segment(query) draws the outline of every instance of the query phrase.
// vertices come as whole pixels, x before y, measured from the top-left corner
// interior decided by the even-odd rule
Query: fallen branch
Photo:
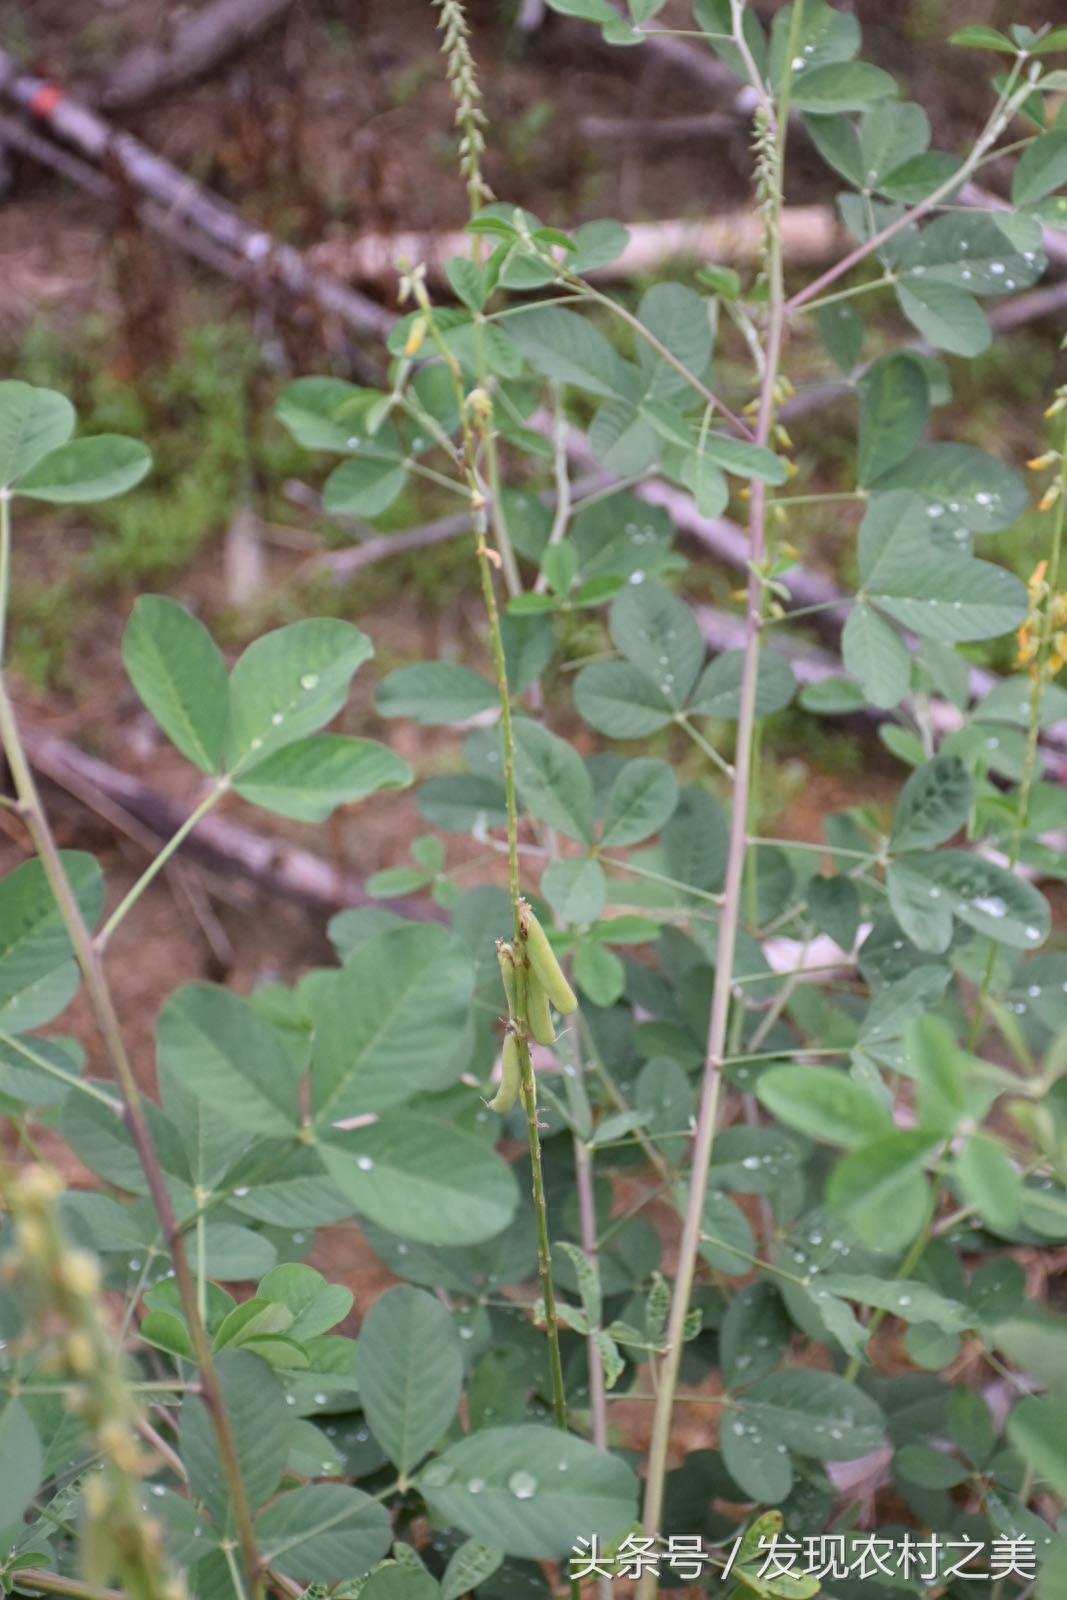
[[[583,138],[596,141],[636,143],[646,148],[650,144],[668,144],[716,135],[737,133],[739,129],[738,119],[725,111],[665,117],[637,118],[617,118],[592,115],[581,118],[577,128]]]
[[[115,129],[102,117],[55,85],[20,71],[12,56],[0,49],[0,97],[16,105],[61,142],[98,164],[106,162],[119,170],[131,188],[153,204],[144,217],[151,226],[158,226],[160,210],[174,223],[187,224],[201,233],[207,242],[230,257],[232,275],[270,283],[341,318],[352,329],[382,339],[396,319],[385,308],[322,271],[313,269],[298,250],[275,239],[270,233],[250,227],[237,211],[128,134]]]
[[[214,0],[199,9],[180,15],[168,29],[169,37],[164,45],[140,45],[122,57],[108,75],[97,98],[108,110],[121,110],[137,105],[205,74],[259,34],[278,23],[290,9],[294,0]]]
[[[206,861],[220,874],[237,873],[277,895],[325,912],[379,903],[368,897],[360,881],[305,849],[254,831],[216,813],[202,819],[182,850]],[[32,765],[40,775],[91,805],[93,792],[160,839],[169,838],[187,818],[187,809],[131,775],[87,753],[67,740],[27,729],[23,739]],[[391,900],[390,906],[404,916],[421,920],[439,920],[441,913],[428,900]]]
[[[764,235],[760,218],[750,209],[730,212],[705,221],[667,219],[655,222],[627,224],[630,237],[626,248],[616,260],[587,274],[592,278],[622,278],[654,273],[673,261],[749,262],[757,256]],[[330,240],[312,248],[308,255],[312,263],[346,280],[372,283],[395,282],[400,261],[423,264],[432,280],[443,281],[444,265],[450,258],[469,253],[470,235],[460,231],[437,234],[416,233],[366,234],[350,239]],[[809,264],[831,259],[844,244],[846,236],[830,207],[797,205],[783,212],[783,249],[792,264]]]

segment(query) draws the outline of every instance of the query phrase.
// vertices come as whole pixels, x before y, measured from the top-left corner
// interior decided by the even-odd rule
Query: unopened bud
[[[82,1250],[71,1250],[66,1253],[60,1264],[60,1277],[64,1286],[71,1293],[82,1298],[87,1298],[98,1292],[100,1285],[99,1265],[95,1257]]]

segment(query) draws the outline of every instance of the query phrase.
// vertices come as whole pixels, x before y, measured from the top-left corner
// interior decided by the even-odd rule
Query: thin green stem
[[[813,312],[832,304],[852,299],[867,293],[892,285],[896,280],[895,273],[887,272],[878,278],[843,290],[836,291],[805,303],[802,308],[806,312]]]
[[[230,788],[230,778],[224,777],[219,779],[167,842],[109,916],[96,936],[95,942],[98,950],[104,950],[115,931],[154,880],[166,866],[184,841]]]
[[[163,1171],[150,1134],[144,1101],[130,1061],[100,956],[94,945],[50,827],[22,742],[0,657],[0,738],[20,807],[72,945],[105,1049],[121,1090],[125,1116],[171,1256],[196,1360],[202,1375],[203,1398],[212,1421],[253,1600],[262,1600],[262,1581],[252,1517],[231,1425],[218,1381],[210,1342],[198,1310],[196,1289]],[[8,595],[10,582],[10,516],[6,496],[0,514],[0,599]]]
[[[704,1200],[715,1134],[725,1059],[735,954],[742,914],[757,715],[756,704],[764,599],[761,571],[766,554],[766,484],[757,480],[752,487],[749,525],[750,545],[745,640],[736,746],[734,786],[723,905],[719,924],[706,1056],[683,1227],[650,1442],[643,1520],[646,1537],[659,1537],[674,1404],[682,1357],[685,1326],[702,1236]],[[756,443],[767,446],[772,434],[786,316],[781,235],[782,177],[792,69],[787,64],[776,111],[749,54],[744,34],[742,0],[731,0],[734,43],[747,56],[754,89],[759,99],[766,153],[767,275],[769,296],[766,353],[757,414]],[[784,60],[791,63],[804,9],[803,0],[794,0]],[[659,1581],[653,1570],[641,1575],[637,1600],[655,1600]]]
[[[0,1032],[0,1043],[6,1049],[22,1056],[38,1070],[104,1105],[117,1115],[121,1115],[123,1110],[122,1102],[101,1089],[96,1085],[62,1069],[30,1047],[23,1038]]]
[[[752,429],[716,395],[636,316],[623,305],[578,277],[561,272],[560,281],[571,285],[583,297],[600,305],[624,322],[645,343],[713,410],[721,414],[746,439],[752,439]]]
[[[735,768],[721,756],[684,714],[678,713],[675,718],[677,724],[697,746],[708,759],[728,778],[733,781],[735,777]]]
[[[1015,870],[1029,817],[1032,789],[1038,765],[1042,699],[1056,632],[1055,611],[1059,589],[1065,525],[1067,521],[1067,424],[1065,424],[1059,461],[1058,494],[1053,509],[1053,525],[1051,545],[1045,577],[1045,588],[1038,632],[1037,651],[1032,665],[1031,687],[1029,699],[1027,740],[1009,855],[1009,870]],[[997,960],[997,945],[991,942],[968,1036],[968,1048],[973,1051],[977,1043],[988,1002]]]
[[[1017,58],[1013,63],[996,105],[969,155],[955,172],[914,207],[871,235],[784,304],[784,317],[788,319],[821,295],[822,291],[935,208],[973,173],[1005,127],[1018,105],[1031,92],[1029,85],[1016,89],[1021,63]]]

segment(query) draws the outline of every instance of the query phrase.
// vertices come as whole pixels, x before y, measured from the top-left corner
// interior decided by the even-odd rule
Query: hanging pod
[[[546,1046],[554,1045],[556,1038],[555,1028],[552,1020],[548,996],[537,974],[531,971],[527,987],[527,1019],[530,1033],[539,1044]]]
[[[576,1011],[578,1002],[543,929],[532,909],[527,904],[524,908],[527,955],[534,974],[546,992],[549,1000],[562,1015],[570,1015]]]
[[[492,1100],[486,1102],[489,1109],[501,1114],[509,1112],[515,1106],[521,1083],[521,1065],[517,1040],[515,1035],[510,1032],[504,1038],[501,1063],[501,1077],[498,1089]]]
[[[509,1019],[514,1020],[516,1015],[516,1000],[517,976],[512,946],[501,940],[497,942],[496,949],[506,999]]]

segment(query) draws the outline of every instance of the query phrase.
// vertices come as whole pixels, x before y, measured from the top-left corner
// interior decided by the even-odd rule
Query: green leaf
[[[1013,55],[1017,53],[1015,45],[1008,37],[992,28],[981,25],[971,25],[959,30],[950,36],[949,42],[962,47],[995,51]]]
[[[285,1263],[267,1274],[259,1284],[258,1295],[266,1300],[280,1303],[291,1312],[293,1320],[287,1331],[295,1339],[310,1339],[327,1332],[348,1315],[353,1303],[353,1293],[342,1285],[328,1284],[322,1274],[301,1263]]]
[[[922,869],[926,856],[917,855],[913,858],[906,857],[890,862],[886,874],[886,885],[890,907],[899,926],[911,941],[921,950],[942,954],[951,944],[953,929],[952,909],[940,885],[930,882]]]
[[[384,455],[363,455],[347,460],[333,470],[325,482],[322,493],[323,510],[328,514],[372,518],[381,515],[400,495],[407,481],[408,469],[403,457]]]
[[[385,746],[374,741],[327,734],[309,736],[272,753],[265,760],[245,769],[233,788],[245,799],[264,809],[302,822],[324,822],[339,806],[354,803],[380,790],[405,788],[414,780],[410,766]]]
[[[673,706],[682,706],[690,694],[704,660],[705,647],[699,626],[687,605],[658,584],[650,582],[636,584],[632,583],[611,605],[609,623],[612,639],[625,659],[656,685],[666,700]]]
[[[801,16],[796,18],[791,4],[778,8],[773,21],[769,65],[769,79],[775,88],[780,87],[787,65],[792,63],[794,75],[828,63],[850,61],[857,55],[860,45],[860,26],[853,15],[838,10],[823,0],[807,0]],[[729,32],[729,3],[720,9],[720,17]],[[795,66],[796,59],[804,59],[803,69]]]
[[[705,372],[712,355],[712,335],[707,304],[697,293],[680,283],[662,282],[654,285],[642,296],[637,313],[638,319],[689,372],[699,379]],[[644,340],[636,339],[636,353],[646,381],[646,397],[665,399],[691,395],[692,391],[684,376],[667,362]]]
[[[865,114],[860,127],[859,140],[860,169],[864,187],[878,187],[901,167],[921,156],[928,149],[931,133],[929,119],[923,109],[917,104],[888,101],[878,104]]]
[[[910,489],[926,499],[927,530],[942,530],[957,523],[977,534],[999,531],[1010,526],[1028,506],[1028,489],[1020,474],[981,451],[963,444],[939,443],[921,447],[908,460],[884,475],[878,484],[879,495],[891,489]]]
[[[847,952],[853,949],[860,926],[860,906],[859,895],[854,883],[849,877],[839,874],[832,877],[816,876],[808,882],[808,909],[819,931],[827,933],[842,950]]]
[[[923,366],[907,353],[899,353],[876,360],[857,381],[857,390],[860,401],[860,419],[857,470],[858,482],[867,485],[910,456],[925,431],[930,407],[928,380]]]
[[[1013,174],[1012,187],[1012,201],[1015,206],[1024,208],[1034,204],[1067,183],[1067,129],[1058,129],[1041,135],[1023,151]]]
[[[876,706],[888,709],[898,704],[909,691],[911,676],[911,657],[904,642],[894,628],[870,606],[859,603],[849,615],[842,635],[842,654],[845,667],[858,681],[866,699]]]
[[[231,770],[242,768],[252,757],[261,762],[270,753],[317,731],[337,714],[345,703],[353,673],[374,653],[370,640],[353,624],[324,617],[294,623],[259,638],[244,651],[231,674],[231,718],[229,761]]]
[[[596,1005],[604,1007],[613,1005],[625,991],[625,968],[617,956],[600,944],[588,942],[581,945],[575,957],[574,966],[574,976],[581,991]]]
[[[906,282],[899,280],[896,285],[896,295],[903,313],[923,337],[936,349],[968,358],[976,357],[992,344],[992,330],[984,313],[972,295],[947,283],[931,278],[918,283],[913,278]]]
[[[318,1126],[388,1109],[418,1093],[445,1088],[456,1080],[466,1064],[464,1053],[474,979],[472,956],[456,936],[440,926],[409,924],[366,941],[348,959],[341,971],[326,978],[313,996],[312,1106]]]
[[[158,1050],[165,1069],[174,1073],[184,1087],[222,1115],[259,1134],[280,1136],[295,1135],[301,1122],[297,1071],[279,1035],[246,1001],[224,989],[206,984],[191,984],[177,990],[164,1007],[158,1022]]]
[[[918,1104],[920,1125],[950,1135],[956,1130],[966,1111],[966,1089],[961,1051],[947,1022],[941,1017],[928,1014],[915,1017],[907,1027],[907,1048],[919,1085]]]
[[[118,435],[100,435],[67,442],[40,458],[18,483],[17,493],[53,504],[76,504],[97,502],[124,493],[142,480],[151,468],[152,459],[147,447],[138,441]]]
[[[842,373],[847,376],[853,372],[860,359],[864,335],[864,324],[857,312],[848,302],[841,302],[819,308],[816,315],[819,332],[827,351]]]
[[[1042,1384],[1061,1397],[1067,1394],[1067,1318],[1034,1310],[1021,1303],[1025,1293],[1023,1279],[1018,1279],[1013,1286],[1011,1311],[1018,1309],[1018,1314],[1005,1317],[1006,1307],[1001,1306],[999,1315],[988,1317],[996,1324],[993,1342],[1015,1365],[1038,1378]]]
[[[706,454],[697,448],[688,453],[682,464],[681,474],[682,480],[692,493],[701,516],[711,518],[721,515],[729,502],[730,490],[724,474],[708,458]]]
[[[229,689],[225,661],[207,629],[181,605],[163,596],[141,596],[136,602],[123,636],[122,652],[126,672],[144,705],[181,753],[206,773],[221,771],[229,721]]]
[[[1067,1496],[1067,1439],[1064,1434],[1062,1406],[1052,1399],[1028,1397],[1015,1407],[1007,1420],[1007,1433],[1010,1441],[1026,1462],[1057,1496]]]
[[[22,1520],[23,1514],[35,1498],[44,1472],[44,1462],[40,1443],[34,1423],[22,1402],[9,1393],[0,1403],[0,1526],[9,1531]],[[0,388],[0,409],[5,395]]]
[[[615,848],[640,842],[658,832],[674,812],[678,799],[678,784],[673,772],[665,762],[648,758],[640,758],[626,763],[608,792],[600,841],[601,848]]]
[[[859,597],[921,636],[955,642],[996,636],[1014,628],[1025,616],[1025,587],[1014,575],[997,566],[940,548],[930,541],[928,514],[916,496],[897,492],[877,495],[861,526],[859,552],[861,587]]]
[[[338,1188],[350,1199],[355,1209],[392,1233],[429,1245],[474,1245],[503,1231],[512,1219],[518,1203],[517,1183],[509,1166],[479,1137],[433,1119],[395,1112],[370,1127],[347,1131],[334,1130],[320,1148],[324,1166]]]
[[[1040,276],[1046,262],[1038,247],[1039,235],[1035,237],[1035,248],[1026,248],[1013,242],[1010,218],[974,211],[958,211],[945,214],[926,226],[903,250],[898,266],[899,278],[914,292],[930,281],[947,284],[970,295],[1003,295],[1032,285]]]
[[[760,1380],[737,1399],[737,1409],[745,1420],[767,1430],[798,1455],[825,1461],[852,1460],[874,1451],[885,1439],[885,1422],[880,1408],[868,1395],[846,1380],[825,1372],[798,1368],[783,1370]]]
[[[575,682],[574,699],[579,713],[589,725],[613,738],[624,739],[642,738],[667,726],[674,716],[675,706],[654,680],[628,662],[594,663],[580,671]]]
[[[723,652],[711,661],[701,676],[687,708],[687,714],[734,720],[740,716],[745,653],[740,649]],[[755,703],[756,715],[760,717],[771,715],[789,704],[796,689],[796,681],[787,660],[772,650],[766,650],[759,657]]]
[[[619,222],[607,218],[580,225],[571,232],[577,249],[570,256],[569,264],[572,271],[583,274],[614,261],[625,252],[630,236],[629,230]]]
[[[589,429],[588,437],[590,447],[598,461],[620,477],[639,476],[658,462],[661,450],[657,429],[635,403],[627,399],[613,398],[599,408]]]
[[[751,1259],[756,1247],[755,1238],[747,1218],[737,1205],[724,1194],[709,1189],[705,1196],[702,1217],[700,1254],[711,1266],[728,1275],[735,1276],[747,1275],[751,1269]]]
[[[285,1471],[293,1420],[280,1382],[263,1360],[247,1351],[223,1351],[217,1359],[216,1369],[247,1494],[254,1511],[275,1493]],[[218,1451],[217,1440],[206,1405],[198,1395],[186,1396],[180,1412],[179,1451],[188,1473],[190,1493],[225,1527],[229,1527],[229,1494]]]
[[[13,1034],[49,1021],[67,1005],[77,987],[77,975],[69,965],[72,953],[69,935],[39,858],[30,859],[0,880],[0,1027]],[[82,852],[62,851],[59,856],[86,924],[95,926],[103,909],[104,889],[100,868],[94,858]]]
[[[951,1489],[967,1482],[971,1475],[969,1468],[942,1450],[923,1444],[909,1444],[896,1451],[893,1464],[894,1475],[922,1488],[936,1490]]]
[[[39,1108],[60,1104],[80,1077],[84,1066],[84,1047],[75,1039],[37,1037],[30,1041],[0,1033],[0,1094]]]
[[[592,781],[578,753],[565,741],[531,719],[520,719],[514,726],[516,784],[524,805],[534,817],[584,845],[592,845],[594,808]]]
[[[717,465],[736,475],[780,485],[786,481],[788,474],[786,461],[767,448],[723,433],[712,431],[704,436],[698,447]]]
[[[925,854],[915,853],[891,864],[887,878],[891,905],[900,921],[898,906],[904,909],[903,890],[906,873],[906,893],[921,904],[919,885],[924,884],[926,902],[941,905],[967,926],[996,942],[1020,949],[1036,949],[1048,937],[1051,919],[1048,903],[1032,884],[990,861],[966,851],[942,850]],[[945,949],[927,942],[920,949]],[[914,934],[905,926],[905,930],[914,940]]]
[[[634,397],[636,373],[616,352],[611,344],[589,319],[559,307],[537,306],[509,318],[509,331],[529,363],[537,371],[558,382],[572,384],[587,391],[608,398],[620,397],[630,399]]]
[[[635,1516],[637,1484],[631,1469],[621,1460],[568,1433],[544,1426],[521,1425],[484,1429],[450,1446],[419,1478],[419,1488],[436,1514],[472,1537],[489,1542],[513,1556],[536,1561],[567,1556],[579,1537],[595,1535],[605,1544],[623,1533]]]
[[[487,284],[485,270],[479,263],[461,255],[445,261],[444,270],[449,284],[459,299],[474,313],[482,309],[487,298]]]
[[[605,874],[598,860],[589,857],[570,857],[550,863],[542,876],[541,890],[562,924],[583,927],[596,921],[604,908],[607,893]]]
[[[467,1539],[451,1556],[441,1581],[441,1600],[461,1600],[462,1596],[474,1591],[497,1571],[503,1560],[503,1552],[496,1546]]]
[[[896,853],[919,849],[927,849],[945,842],[966,825],[974,799],[974,788],[970,774],[957,757],[939,756],[928,761],[913,772],[905,784],[897,803],[890,841],[890,849]]]
[[[376,696],[376,708],[381,716],[411,718],[425,726],[435,726],[464,721],[471,717],[499,706],[497,691],[484,677],[468,668],[452,662],[421,662],[390,673],[379,685]]]
[[[853,1150],[840,1161],[831,1174],[826,1191],[828,1204],[847,1218],[862,1242],[881,1250],[904,1249],[917,1234],[925,1218],[928,1201],[928,1186],[922,1171],[924,1160],[937,1141],[937,1134],[915,1130],[889,1132]]]
[[[463,1363],[454,1318],[440,1301],[423,1289],[400,1285],[379,1298],[364,1320],[358,1343],[359,1396],[370,1428],[397,1470],[406,1478],[447,1431],[455,1415],[463,1388]]]
[[[54,391],[14,380],[5,380],[0,383],[0,485],[9,486],[35,466],[37,462],[70,439],[75,427],[75,409],[64,396]]]
[[[792,104],[796,110],[822,115],[866,109],[873,102],[895,95],[898,89],[892,76],[882,69],[867,63],[850,61],[817,66],[794,75],[792,82]]]
[[[346,452],[356,447],[359,441],[354,437],[353,402],[370,394],[343,380],[329,377],[303,377],[288,384],[276,404],[275,414],[297,442],[308,449]],[[348,408],[347,419],[338,415],[343,406]]]
[[[820,1276],[820,1287],[837,1296],[886,1311],[909,1323],[929,1323],[947,1333],[961,1333],[974,1326],[975,1316],[967,1307],[943,1295],[924,1283],[907,1279],[883,1279],[872,1275],[831,1272]]]
[[[738,1405],[724,1420],[719,1434],[723,1461],[730,1475],[750,1499],[765,1505],[779,1503],[789,1495],[793,1485],[793,1470],[787,1446],[777,1432],[765,1422],[747,1419],[742,1405]]]
[[[1024,1194],[1021,1179],[1002,1147],[994,1138],[979,1134],[971,1137],[964,1146],[957,1160],[956,1170],[964,1201],[975,1208],[981,1218],[994,1232],[1011,1235],[1018,1226],[1022,1215]]]
[[[312,1484],[291,1490],[280,1496],[256,1518],[255,1537],[263,1562],[274,1570],[303,1583],[335,1584],[361,1578],[388,1552],[393,1532],[387,1510],[363,1491],[343,1484]]]
[[[865,1089],[844,1074],[831,1068],[773,1066],[760,1076],[756,1088],[757,1097],[781,1121],[813,1138],[854,1148],[891,1129],[892,1121],[884,1106]]]
[[[387,1561],[377,1568],[359,1588],[359,1600],[440,1600],[440,1587],[425,1569],[418,1573],[394,1561]]]
[[[719,1357],[724,1379],[728,1387],[750,1383],[768,1375],[775,1370],[788,1348],[793,1328],[776,1288],[768,1279],[758,1279],[738,1291],[729,1303],[719,1328]]]

